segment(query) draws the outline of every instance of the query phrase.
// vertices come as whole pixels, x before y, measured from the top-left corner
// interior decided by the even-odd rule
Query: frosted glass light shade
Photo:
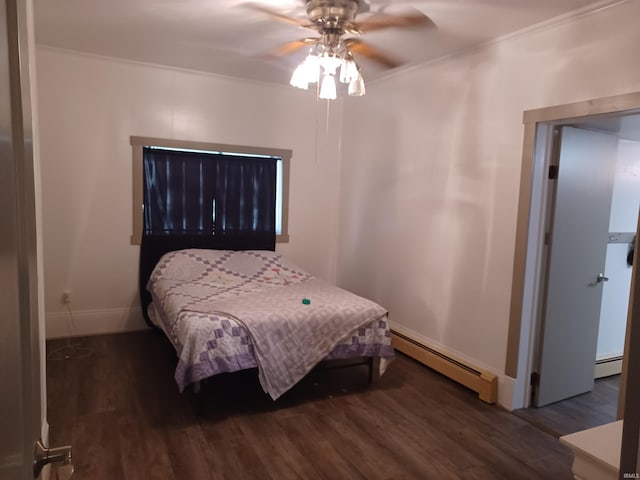
[[[349,83],[348,90],[348,96],[360,96],[365,95],[366,91],[364,81],[362,76],[359,71],[357,77]]]
[[[351,96],[361,96],[365,94],[365,85],[358,66],[349,51],[342,51],[338,53],[333,49],[314,47],[310,51],[306,58],[295,69],[290,80],[290,84],[295,87],[307,90],[312,83],[320,82],[319,89],[319,99],[337,99],[337,81],[347,85],[347,93]]]
[[[341,83],[349,83],[356,79],[359,75],[358,68],[354,61],[350,58],[346,58],[342,63],[340,70],[340,76],[339,78]]]
[[[318,81],[320,70],[320,61],[318,57],[310,53],[300,65],[295,69],[290,81],[290,85],[303,89],[308,89],[309,84]]]
[[[322,79],[320,91],[319,96],[320,99],[328,99],[332,100],[337,98],[336,86],[334,77],[331,75],[325,74]]]
[[[320,59],[315,55],[310,53],[305,59],[304,64],[307,77],[309,83],[315,83],[319,80],[320,74]]]
[[[304,67],[304,63],[299,64],[294,71],[290,80],[290,85],[304,90],[308,89],[309,84],[306,73]]]
[[[319,58],[319,62],[322,67],[324,75],[335,75],[338,68],[342,63],[342,59],[332,54],[325,53]]]

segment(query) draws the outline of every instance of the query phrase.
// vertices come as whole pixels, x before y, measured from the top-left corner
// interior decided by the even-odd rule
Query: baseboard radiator
[[[490,404],[496,404],[498,380],[495,374],[479,369],[449,355],[439,351],[432,347],[423,344],[396,331],[392,330],[392,344],[394,348],[423,364],[478,393],[481,400]]]
[[[596,360],[594,376],[596,379],[619,374],[622,372],[623,356],[619,355],[604,358]]]

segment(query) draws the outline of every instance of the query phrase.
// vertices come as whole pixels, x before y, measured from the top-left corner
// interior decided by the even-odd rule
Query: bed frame
[[[143,235],[140,250],[139,281],[141,306],[145,321],[151,328],[159,330],[157,326],[152,323],[148,315],[148,307],[152,301],[151,294],[147,291],[146,286],[155,266],[163,255],[169,252],[183,249],[194,248],[226,250],[264,250],[275,251],[275,235],[260,234],[222,235],[209,236],[199,235]],[[321,362],[322,368],[341,368],[366,364],[369,370],[368,376],[370,386],[379,378],[379,357],[361,357],[352,359],[338,360],[329,360]],[[196,396],[196,408],[199,415],[204,415],[205,411],[204,396],[202,392],[207,382],[205,381],[194,382],[192,389]]]

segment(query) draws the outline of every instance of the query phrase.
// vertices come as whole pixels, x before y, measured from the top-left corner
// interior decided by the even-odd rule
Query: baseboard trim
[[[49,339],[82,336],[86,336],[143,330],[148,328],[142,316],[142,311],[140,307],[124,308],[93,310],[74,310],[58,312],[48,312],[45,316],[45,322],[46,338]]]
[[[481,400],[490,404],[496,403],[498,396],[498,379],[497,375],[472,365],[468,362],[455,357],[433,346],[429,346],[397,331],[392,328],[392,344],[394,348],[457,382],[478,393]]]
[[[610,376],[619,374],[622,372],[623,356],[619,354],[619,356],[608,357],[596,361],[594,375],[596,379]]]

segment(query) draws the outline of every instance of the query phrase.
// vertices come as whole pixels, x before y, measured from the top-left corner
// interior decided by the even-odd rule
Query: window
[[[167,231],[213,234],[217,231],[232,231],[242,225],[242,221],[257,222],[256,218],[244,219],[235,212],[231,215],[225,207],[225,200],[233,193],[227,190],[223,174],[237,175],[237,171],[255,170],[256,178],[265,178],[268,183],[273,182],[273,175],[264,172],[273,170],[262,167],[275,161],[275,210],[269,221],[275,220],[277,242],[288,242],[288,187],[290,150],[169,140],[139,137],[130,137],[133,153],[133,232],[131,238],[131,244],[140,244],[143,231],[159,233]],[[252,180],[253,201],[259,202],[259,195],[264,195],[260,183],[264,188],[264,181]],[[173,198],[164,199],[168,181],[173,182]],[[179,192],[183,191],[196,192],[188,198]],[[145,200],[151,206],[145,211]],[[143,179],[146,171],[147,182]],[[207,197],[211,201],[203,201]]]

